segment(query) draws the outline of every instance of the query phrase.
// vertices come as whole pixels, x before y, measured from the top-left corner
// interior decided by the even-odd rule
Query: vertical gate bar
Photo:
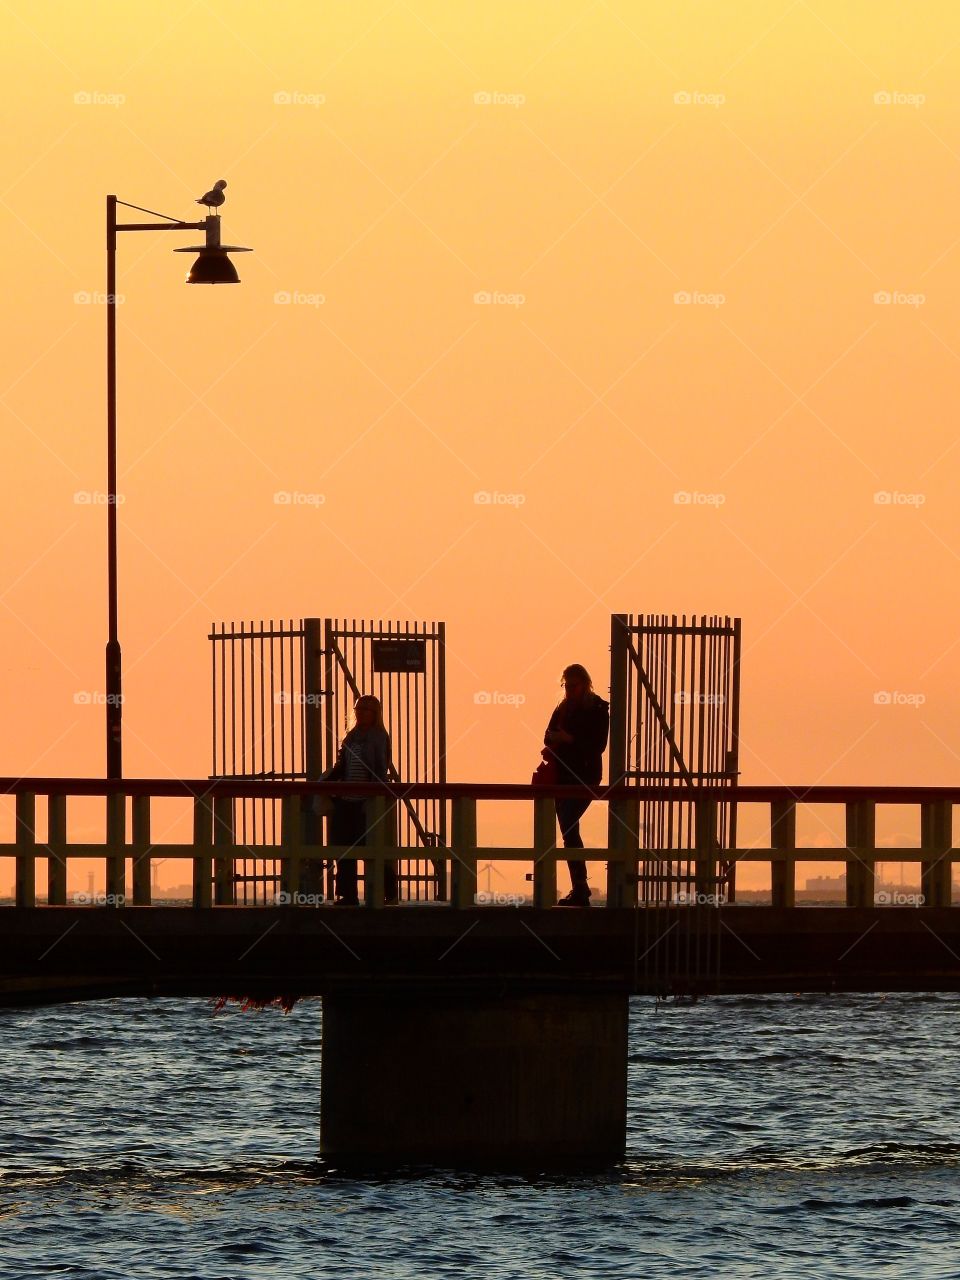
[[[674,850],[682,849],[687,839],[685,832],[689,826],[688,816],[683,802],[671,799],[665,805],[663,819],[665,829],[664,844],[667,850],[665,872],[668,879],[665,899],[668,904],[675,899],[686,882],[681,879],[688,866]],[[670,787],[676,787],[676,763],[660,730],[658,734],[658,768],[664,776],[664,784]],[[684,725],[690,724],[690,712],[686,699],[680,704]],[[658,617],[658,625],[665,627],[670,623],[666,614]],[[666,636],[660,635],[659,642],[662,647],[666,647]],[[684,749],[681,744],[680,749],[682,755]]]
[[[278,844],[278,832],[276,828],[276,804],[274,796],[261,798],[260,820],[261,832],[253,847],[250,863],[250,878],[247,882],[252,894],[253,905],[266,905],[266,870],[268,863],[260,846]],[[283,732],[285,711],[282,696],[286,693],[282,674],[276,681],[276,650],[280,649],[280,659],[283,663],[283,618],[278,618],[274,632],[274,622],[272,617],[270,623],[270,706],[272,711],[279,704],[279,716],[275,716],[271,725],[270,744],[269,776],[274,778],[279,775],[276,769],[276,732],[279,726],[280,744],[283,744]]]
[[[637,770],[646,773],[651,769],[650,761],[654,740],[651,729],[651,710],[638,671],[632,677],[635,703],[637,710]],[[657,849],[659,812],[655,801],[644,799],[644,842],[651,849]],[[638,665],[646,661],[647,641],[643,615],[638,615],[635,620],[631,614],[631,622]],[[658,857],[654,855],[645,862],[645,874],[659,877]],[[648,886],[648,896],[655,901],[658,891],[657,880],[651,879]],[[646,777],[642,782],[645,787],[651,783]]]
[[[418,900],[429,900],[432,896],[433,882],[431,878],[436,874],[437,861],[433,855],[442,853],[441,849],[431,850],[431,834],[434,830],[432,800],[417,799],[411,802],[411,807],[402,806],[407,817],[406,828],[412,845],[418,850],[417,871]],[[422,692],[422,685],[427,679],[426,664],[422,677],[416,672],[407,671],[403,676],[405,704],[405,777],[409,778],[411,768],[415,769],[415,776],[420,777],[421,759],[412,724],[417,715],[414,710]],[[412,624],[413,638],[420,640],[420,624],[415,620]]]
[[[286,777],[286,707],[285,700],[287,693],[284,647],[284,623],[282,618],[279,625],[278,645],[280,662],[279,671],[279,695],[274,696],[279,702],[279,732],[280,754],[280,777]]]
[[[336,734],[335,730],[336,700],[334,673],[334,621],[327,617],[324,621],[324,639],[323,643],[324,663],[324,676],[323,721],[324,769],[330,769],[336,761]]]
[[[65,905],[67,898],[67,839],[66,816],[66,795],[49,795],[47,802],[47,845],[49,850],[48,863],[48,880],[47,901],[49,905]]]
[[[446,622],[438,621],[434,629],[436,633],[435,661],[432,666],[434,695],[430,719],[436,724],[436,745],[431,759],[436,779],[442,784],[446,784],[448,774],[447,761],[446,686]],[[441,841],[445,843],[447,835],[447,801],[439,798],[436,802]],[[447,897],[448,892],[443,871],[441,872],[435,892],[442,901]]]
[[[247,661],[246,626],[243,619],[240,623],[240,763],[239,772],[245,775],[247,771],[247,727],[246,712],[247,708],[246,689],[246,665]],[[251,621],[251,632],[253,625]]]
[[[667,851],[664,866],[666,878],[664,897],[667,903],[677,899],[680,893],[690,887],[683,877],[689,873],[689,862],[682,859],[679,852],[689,840],[689,806],[682,801],[671,799],[664,804],[663,822],[664,830],[663,845]],[[678,785],[676,762],[662,731],[658,725],[658,769],[663,778],[664,785],[674,788]],[[671,625],[671,619],[665,614],[658,617],[657,624],[662,630],[658,636],[658,644],[666,665],[668,652],[672,652],[671,665],[675,667],[676,628],[671,626],[670,645],[667,640],[666,628]],[[689,708],[686,691],[682,690],[684,696],[680,702],[681,723],[684,727],[691,723],[692,713]],[[674,704],[671,728],[676,729],[676,704]],[[684,751],[682,736],[678,748],[682,756]],[[666,683],[660,701],[666,702]],[[683,640],[681,636],[681,655],[683,652]],[[666,707],[663,713],[670,714]]]
[[[627,651],[624,641],[624,616],[614,613],[611,617],[609,691],[610,705],[609,756],[608,784],[614,786],[623,784],[626,774],[626,673]],[[624,819],[624,802],[611,800],[608,804],[607,837],[608,848],[612,853],[622,847],[621,829]],[[609,905],[620,904],[624,899],[624,889],[626,873],[624,863],[610,860],[607,865],[607,901]]]
[[[256,873],[256,862],[247,853],[249,843],[265,843],[268,798],[263,797],[251,801],[240,801],[243,814],[243,832],[241,838],[244,848],[242,867],[242,902],[247,906],[251,897],[251,882],[248,877]],[[260,704],[259,731],[259,773],[265,777],[267,773],[267,696],[268,668],[266,638],[264,634],[267,626],[261,618],[259,630],[259,682]],[[272,661],[268,669],[272,712]],[[247,819],[248,809],[250,818],[251,840],[247,839]],[[256,903],[256,885],[255,880],[252,884],[252,900]],[[268,625],[272,631],[272,619]]]
[[[290,677],[293,698],[290,729],[290,775],[292,779],[302,772],[303,763],[302,748],[303,691],[302,676],[303,651],[302,646],[302,626],[298,626],[295,619],[291,619],[289,642],[289,659]]]
[[[709,708],[709,786],[718,788],[722,783],[717,765],[717,737],[718,715],[720,705],[718,697],[719,679],[719,662],[720,642],[716,627],[719,620],[716,615],[711,615],[710,660],[710,688],[711,702]],[[721,845],[720,834],[722,830],[725,807],[722,802],[717,805],[717,828],[715,834],[716,846],[719,852]],[[722,898],[722,887],[720,881],[721,870],[718,858],[717,869],[717,882],[715,889],[718,904]]]
[[[645,691],[643,696],[646,725],[645,736],[647,745],[644,754],[644,767],[657,785],[665,786],[668,780],[658,777],[660,769],[660,745],[652,705]],[[654,831],[652,843],[660,852],[664,847],[664,822],[667,806],[663,800],[649,802]],[[652,660],[654,637],[648,626],[653,620],[653,615],[643,615],[640,620],[642,628],[642,659],[649,681],[653,670]],[[665,870],[662,852],[658,853],[654,868],[656,876],[655,891],[658,900],[662,898],[664,891],[662,880]]]
[[[335,675],[339,670],[335,663],[334,649],[335,639],[335,620],[325,617],[323,625],[323,665],[324,696],[322,701],[323,719],[323,732],[324,770],[331,768],[335,762],[336,736],[336,717],[337,695]],[[326,867],[325,886],[326,896],[332,901],[335,895],[334,872],[334,864],[332,859],[328,859]],[[329,825],[325,823],[326,829],[325,840],[329,845]]]
[[[627,771],[627,688],[626,681],[628,657],[625,614],[612,614],[611,619],[610,644],[610,718],[609,741],[609,783],[614,786],[624,781]]]
[[[151,797],[147,795],[135,795],[132,800],[132,885],[134,906],[150,906],[152,901],[151,817]]]
[[[236,761],[236,673],[235,650],[235,624],[231,619],[230,628],[231,689],[230,716],[231,744],[231,764],[230,771],[234,776],[237,772]]]
[[[639,716],[635,715],[634,700],[634,676],[632,656],[628,649],[624,656],[626,689],[625,694],[626,737],[625,748],[625,781],[631,781],[636,785],[642,785],[642,780],[638,777],[641,748],[639,737],[641,729]],[[629,642],[632,625],[632,615],[626,615],[626,634],[625,639]],[[646,828],[644,819],[641,817],[641,843],[646,845]],[[644,874],[647,865],[645,861],[638,866],[638,874]],[[646,897],[646,888],[640,888],[640,896],[643,901]],[[642,805],[641,815],[645,813],[646,806]]]
[[[689,742],[691,715],[689,708],[690,688],[689,665],[690,661],[688,651],[691,645],[691,637],[686,634],[687,619],[685,613],[681,618],[678,641],[680,661],[679,688],[683,695],[680,705],[679,722],[675,729],[679,752],[685,761],[690,758]],[[666,845],[670,849],[682,850],[687,843],[684,823],[685,811],[683,805],[671,801]],[[676,855],[677,875],[681,874],[683,864],[678,851]],[[676,615],[672,615],[672,627],[676,631]],[[671,761],[671,773],[675,763]]]
[[[271,618],[270,654],[271,722],[269,771],[271,776],[277,776],[277,749],[278,717],[276,712],[278,687],[278,667],[276,659],[277,639],[273,633],[275,624]],[[266,829],[264,833],[264,842],[276,846],[281,836],[277,823],[277,802],[271,799],[265,802],[264,813],[264,824],[266,828],[269,815],[269,838]],[[254,902],[258,902],[260,898],[260,886],[258,872],[258,863],[254,860],[252,870],[254,877],[252,882]],[[283,689],[281,672],[279,676],[279,689]],[[278,622],[278,629],[282,631],[282,618]],[[282,741],[282,720],[279,727]]]
[[[704,770],[705,727],[705,706],[704,695],[706,691],[707,670],[706,659],[706,635],[700,634],[700,650],[698,714],[698,748],[697,752],[698,770],[701,776]],[[701,628],[706,620],[701,617]]]
[[[716,714],[719,671],[717,663],[718,639],[714,629],[716,620],[715,615],[711,615],[710,622],[711,630],[709,640],[709,694],[710,700],[707,710],[708,735],[707,744],[707,769],[711,785],[717,785],[719,780],[711,776],[717,772],[716,759]]]
[[[655,802],[658,853],[656,871],[657,901],[668,904],[675,893],[675,878],[680,873],[680,863],[673,861],[677,855],[672,851],[681,843],[682,813],[672,797]],[[653,764],[656,784],[667,789],[672,788],[674,764],[671,755],[666,749],[661,725],[651,712],[650,721],[651,742],[655,743]],[[686,704],[682,699],[679,705],[679,721],[674,708],[674,731],[682,734],[686,721]],[[669,620],[667,614],[650,618],[653,626],[666,626]],[[681,677],[679,681],[679,692],[684,692],[682,683],[684,655],[681,648]],[[676,671],[676,643],[674,638],[672,652],[672,665]],[[678,742],[678,750],[683,750],[682,735]],[[650,644],[654,643],[653,631]],[[661,636],[660,643],[665,643]]]
[[[664,889],[665,899],[668,903],[675,895],[682,868],[680,862],[673,862],[673,847],[682,845],[683,809],[672,798],[661,806],[661,846],[667,850],[666,861],[661,864],[662,872],[666,879]],[[664,740],[661,727],[655,719],[655,731],[657,747],[656,768],[664,786],[673,787],[675,764]],[[659,650],[665,645],[664,636],[653,633],[653,640]],[[667,615],[658,615],[655,620],[655,626],[667,626]],[[687,712],[686,703],[682,705],[682,713],[686,718]]]
[[[698,665],[696,669],[696,691],[694,697],[696,710],[695,753],[690,760],[690,769],[699,785],[703,785],[704,762],[704,750],[707,739],[707,700],[704,695],[707,690],[707,636],[704,629],[708,617],[701,613],[699,618],[694,618],[694,642],[698,651]],[[698,905],[705,905],[704,898],[714,891],[709,874],[713,849],[705,850],[700,847],[700,814],[695,809],[694,836],[696,851],[694,874]],[[695,973],[700,973],[701,949],[700,912],[696,921]],[[714,822],[710,828],[710,837],[716,833],[716,809],[712,809]],[[701,887],[704,867],[707,867],[707,886]]]
[[[427,637],[427,623],[421,627],[415,620],[413,629],[415,638],[422,638],[426,659],[423,676],[413,680],[412,716],[410,744],[408,754],[412,753],[412,759],[408,760],[406,779],[426,779],[425,754],[420,750],[421,722],[425,728],[426,691],[431,669],[435,663],[435,654]],[[435,803],[430,800],[416,802],[422,825],[426,831],[438,832]],[[431,886],[425,886],[424,898],[436,897],[436,882]],[[436,860],[432,863],[424,863],[439,873],[440,862]],[[446,846],[446,840],[438,840],[437,854]]]
[[[740,692],[741,622],[741,618],[735,618],[733,622],[731,682],[731,716],[730,731],[732,758],[732,774],[734,789],[739,785]],[[730,844],[733,849],[737,847],[737,830],[738,820],[737,801],[733,800],[730,807]]]
[[[669,647],[664,643],[664,649],[669,652],[671,683],[670,707],[664,709],[682,756],[684,752],[683,732],[687,721],[687,696],[682,679],[677,682],[677,644],[676,615],[671,615],[672,625]],[[675,843],[682,845],[683,808],[670,801],[666,807],[666,826],[665,845],[670,851]],[[671,775],[675,772],[676,765],[661,734],[660,749],[661,769],[668,762]],[[684,869],[678,861],[676,885],[667,885],[666,894],[668,898],[677,896],[681,888],[680,875]],[[672,879],[672,855],[668,852],[667,870]],[[681,669],[683,664],[684,636],[679,636],[681,651]],[[668,617],[663,615],[663,625],[668,626]],[[671,778],[663,781],[672,785]],[[679,727],[679,739],[676,733]]]
[[[211,643],[211,698],[212,714],[211,735],[212,751],[213,755],[212,772],[215,777],[219,772],[217,755],[218,751],[217,730],[217,660],[216,623],[213,623],[209,638]]]
[[[302,642],[304,706],[303,735],[303,773],[308,780],[315,781],[323,773],[323,748],[321,708],[325,700],[321,689],[322,636],[320,619],[304,618],[302,624]],[[323,819],[314,813],[312,802],[308,797],[303,806],[304,813],[305,839],[310,846],[320,846]],[[303,886],[306,893],[317,894],[323,892],[324,862],[311,860],[308,865]]]

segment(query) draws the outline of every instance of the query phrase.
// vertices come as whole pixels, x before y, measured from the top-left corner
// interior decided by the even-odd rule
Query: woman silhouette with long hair
[[[550,756],[556,763],[558,785],[598,786],[602,776],[602,758],[609,732],[609,704],[594,692],[590,674],[581,664],[571,664],[564,669],[561,677],[565,695],[552,714],[544,738]],[[586,799],[557,799],[556,811],[565,849],[584,849],[578,823],[591,802]],[[572,887],[570,893],[559,901],[561,906],[589,906],[591,894],[585,860],[573,859],[568,861]]]
[[[390,737],[384,725],[380,700],[371,694],[357,697],[354,708],[355,723],[343,738],[335,764],[322,776],[321,781],[367,782],[374,781],[388,782],[391,757]],[[354,848],[365,845],[369,823],[366,801],[361,797],[344,797],[336,796],[329,822],[329,844]],[[340,858],[336,864],[336,905],[346,906],[359,905],[357,858]],[[384,877],[386,902],[397,902],[397,875],[395,863],[386,863]]]

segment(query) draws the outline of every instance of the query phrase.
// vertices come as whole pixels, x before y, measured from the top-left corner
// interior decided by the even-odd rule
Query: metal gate
[[[611,685],[610,780],[673,786],[734,786],[739,769],[740,619],[715,616],[684,616],[616,614],[611,619]],[[696,837],[693,801],[641,801],[640,834],[641,849],[663,851],[663,855],[640,859],[638,897],[641,903],[691,904],[697,900],[693,853]],[[732,801],[718,805],[716,836],[720,853],[714,902],[733,902],[735,894],[735,858],[724,859],[721,851],[736,848],[736,803]]]
[[[308,618],[298,622],[221,624],[212,627],[213,778],[262,778],[300,780],[316,778],[335,761],[342,737],[350,725],[354,700],[363,692],[379,696],[392,746],[392,778],[406,782],[446,781],[445,634],[444,623],[400,623]],[[412,853],[398,862],[400,897],[420,900],[446,897],[445,863],[429,851],[446,845],[447,813],[441,800],[403,800],[398,807],[398,844]],[[280,805],[272,799],[237,800],[234,815],[236,844],[244,848],[234,867],[238,902],[259,903],[270,900],[279,886],[279,868],[275,860],[258,856],[258,847],[280,842]],[[332,892],[332,868],[328,868],[327,891]]]

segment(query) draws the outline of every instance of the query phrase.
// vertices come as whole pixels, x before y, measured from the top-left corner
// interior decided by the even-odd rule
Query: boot
[[[558,906],[586,907],[590,906],[591,891],[587,883],[574,885],[569,894],[559,900]]]

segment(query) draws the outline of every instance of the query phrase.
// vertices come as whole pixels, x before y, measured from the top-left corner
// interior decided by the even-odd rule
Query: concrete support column
[[[534,1164],[552,1161],[615,1159],[625,1150],[628,999],[626,995],[425,993],[415,994],[368,990],[324,996],[321,1081],[321,1150],[327,1156],[397,1162]]]

